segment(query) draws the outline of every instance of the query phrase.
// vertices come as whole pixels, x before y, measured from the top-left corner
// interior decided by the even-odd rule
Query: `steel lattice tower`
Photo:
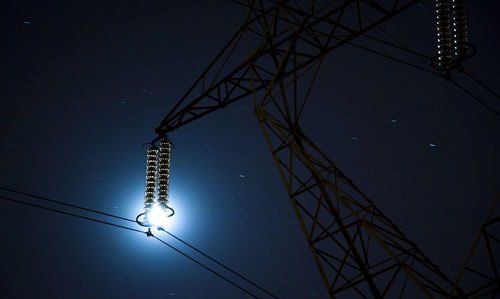
[[[427,297],[447,297],[455,284],[423,254],[416,244],[409,239],[307,136],[300,126],[301,116],[324,57],[331,52],[418,2],[418,0],[344,0],[340,1],[254,1],[239,3],[245,7],[245,21],[241,27],[156,129],[158,136],[152,144],[186,124],[248,96],[253,98],[255,113],[298,218],[320,273],[331,297],[348,296],[371,298],[397,298],[419,291]],[[457,286],[455,294],[461,297],[463,293]]]

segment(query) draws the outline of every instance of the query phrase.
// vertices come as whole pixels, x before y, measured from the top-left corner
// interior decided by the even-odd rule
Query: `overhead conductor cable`
[[[204,264],[165,241],[153,235],[150,231],[146,232],[138,229],[106,221],[73,213],[59,209],[41,205],[0,195],[0,200],[3,200],[37,208],[82,219],[132,231],[151,236],[170,248],[214,274],[234,286],[251,296],[258,299],[258,297],[246,289],[230,279]],[[86,211],[108,216],[114,218],[128,221],[129,222],[136,222],[134,220],[87,208],[47,198],[3,187],[0,187],[0,190],[3,190],[27,196],[62,205],[67,206]],[[171,235],[193,249],[198,250],[191,245],[179,238],[169,233]],[[224,265],[221,265],[240,277],[245,279],[242,275]],[[250,283],[269,294],[269,292],[252,282]]]

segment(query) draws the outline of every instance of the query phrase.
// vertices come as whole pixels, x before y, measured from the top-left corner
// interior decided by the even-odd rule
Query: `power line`
[[[144,231],[116,224],[110,222],[104,221],[89,217],[76,214],[64,211],[57,209],[46,207],[39,205],[19,200],[14,199],[0,195],[0,199],[17,203],[46,210],[53,212],[62,214],[79,218],[91,221],[108,225],[141,233],[146,234]]]
[[[25,192],[8,188],[0,186],[0,190],[2,190],[26,196],[35,198],[49,202],[58,204],[90,212],[122,220],[135,223],[135,221],[130,219],[99,211],[68,203],[61,201],[56,200]]]
[[[446,79],[446,76],[438,72],[424,68],[419,66],[397,58],[391,56],[375,50],[356,44],[351,42],[347,42],[349,45],[389,59],[418,69],[435,75]],[[500,117],[500,113],[486,103],[463,86],[456,81],[450,78],[447,79],[471,97],[476,101],[493,113],[498,117]],[[495,96],[500,99],[500,97],[497,93],[480,81],[467,72],[464,72],[466,75]]]
[[[371,39],[390,46],[396,48],[400,50],[406,51],[413,54],[416,57],[426,64],[431,61],[432,58],[428,56],[409,49],[410,48],[397,39],[397,38],[390,34],[379,25],[375,29],[381,32],[394,41],[400,46],[396,45],[395,45],[387,41],[375,37],[370,35],[366,32],[362,34],[364,36]],[[360,14],[362,18],[370,22],[374,22],[372,20],[364,15]],[[351,11],[353,8],[350,6]]]
[[[201,266],[207,270],[218,276],[229,283],[238,288],[244,292],[255,298],[259,298],[257,296],[243,288],[233,282],[215,271],[211,269],[207,266],[199,262],[193,258],[182,252],[166,242],[160,239],[154,235],[151,236],[167,246],[181,254],[187,258]]]
[[[427,56],[414,51],[409,49],[407,46],[384,30],[379,26],[377,29],[386,35],[401,46],[397,46],[381,39],[371,36],[366,33],[362,34],[366,37],[379,42],[411,53],[425,63],[425,59],[431,60],[431,58]],[[446,78],[447,77],[439,73],[433,72],[420,67],[390,56],[377,51],[349,43],[351,45],[365,50],[382,56],[398,62],[403,63],[416,68],[429,72],[434,73],[442,77]],[[500,114],[490,106],[483,101],[478,97],[471,93],[471,92],[454,80],[450,79],[452,83],[465,92],[475,100],[492,112],[496,115],[500,117]],[[467,76],[492,94],[497,98],[500,99],[500,95],[498,94],[467,71],[463,71]],[[362,16],[364,19],[369,20],[366,16]]]
[[[433,74],[440,77],[444,78],[445,76],[442,74],[433,70],[427,69],[423,67],[417,65],[403,60],[375,50],[360,45],[352,42],[347,42],[347,44],[352,46],[369,52],[383,57],[392,60],[406,65],[423,71],[429,73]],[[335,38],[333,38],[340,41],[342,39]]]
[[[57,209],[46,207],[39,205],[7,197],[0,195],[0,199],[24,205],[34,207],[53,212],[75,217],[95,222],[112,226],[148,235],[153,237],[158,240],[165,245],[192,261],[201,266],[207,270],[221,278],[227,282],[255,298],[259,298],[257,296],[230,280],[221,274],[212,269],[198,261],[192,257],[164,241],[155,236],[150,232],[144,232],[144,231],[128,227],[104,221],[89,217],[83,216],[68,212]]]
[[[465,74],[474,81],[478,84],[484,88],[492,94],[497,98],[500,99],[500,95],[483,83],[478,79],[473,76],[473,75],[466,71],[464,71]]]
[[[389,59],[406,65],[435,75],[444,78],[446,78],[446,76],[438,72],[424,68],[414,64],[391,56],[375,50],[356,44],[352,42],[347,42],[349,45]],[[500,113],[486,103],[463,86],[456,81],[448,77],[447,79],[460,89],[462,90],[476,101],[493,113],[498,117],[500,117]],[[473,80],[491,93],[495,96],[500,99],[500,96],[487,86],[474,77],[470,73],[466,72],[464,73]]]
[[[369,48],[349,42],[347,44],[386,58],[421,70],[447,79],[460,89],[462,90],[483,106],[492,112],[497,116],[500,117],[500,113],[486,103],[478,97],[465,88],[465,87],[454,80],[438,72],[426,69],[417,65],[408,62]],[[498,94],[467,71],[463,71],[467,76],[496,97],[500,100],[500,95]],[[401,47],[396,47],[414,54],[418,58],[422,60],[429,57],[413,51],[408,48],[401,42],[394,38],[393,39],[401,45]],[[387,45],[391,45],[391,43],[384,41],[368,35],[364,33],[364,36],[378,41]]]
[[[76,214],[27,202],[6,197],[0,195],[0,199],[2,199],[13,202],[46,210],[83,219],[133,231],[142,233],[158,238],[149,232],[145,232],[140,230],[89,217],[83,216]],[[66,206],[98,214],[130,222],[136,223],[134,220],[119,216],[72,204],[29,193],[0,186],[0,190],[2,190],[30,197],[36,198],[41,200]],[[169,235],[207,258],[227,270],[266,293],[274,298],[279,298],[254,282],[239,273],[213,258],[199,249],[164,229],[160,229]],[[174,247],[161,240],[163,243],[193,261],[235,286],[243,290],[248,294],[255,297],[256,296],[252,294],[220,274],[211,269]]]
[[[367,33],[363,33],[362,35],[368,38],[392,47],[396,49],[404,51],[414,55],[418,58],[423,62],[426,63],[432,59],[432,58],[424,54],[415,51],[408,48],[406,45],[392,37],[391,38],[395,40],[399,45],[394,44],[376,37],[368,34]],[[381,31],[387,34],[386,31]]]
[[[478,97],[472,93],[460,84],[454,80],[452,79],[450,79],[451,82],[460,89],[462,90],[470,96],[475,100],[486,108],[493,113],[498,117],[500,117],[500,113],[487,104]]]
[[[264,289],[252,281],[248,279],[240,274],[229,268],[220,262],[209,256],[200,250],[179,238],[173,234],[161,228],[162,232],[163,231],[172,237],[181,242],[184,244],[210,260],[215,263],[236,275],[237,276],[251,284],[269,295],[274,298],[279,298],[268,291]]]

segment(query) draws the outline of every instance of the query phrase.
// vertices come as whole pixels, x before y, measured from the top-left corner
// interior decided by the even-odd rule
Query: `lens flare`
[[[160,205],[156,204],[147,215],[148,221],[151,226],[157,227],[161,227],[165,228],[169,223],[172,220],[168,218],[173,215],[173,211],[170,207],[166,209]]]
[[[165,220],[167,217],[167,216],[166,212],[157,205],[155,205],[148,215],[148,219],[151,225],[158,227],[163,225]]]

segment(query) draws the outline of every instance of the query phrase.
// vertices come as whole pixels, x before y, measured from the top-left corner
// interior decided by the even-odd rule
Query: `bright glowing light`
[[[168,199],[173,203],[168,205],[175,211],[175,215],[168,217],[171,213],[170,209],[164,212],[160,210],[158,214],[166,213],[166,217],[158,216],[153,216],[155,222],[153,225],[144,210],[143,201],[139,200],[142,196],[139,184],[137,184],[133,190],[128,188],[123,189],[123,193],[120,193],[121,197],[126,198],[128,204],[123,209],[125,215],[132,215],[136,217],[138,212],[143,215],[137,220],[148,226],[151,225],[152,230],[156,228],[158,224],[164,229],[175,234],[183,234],[186,238],[190,238],[190,233],[194,232],[193,227],[197,222],[192,221],[188,222],[187,219],[192,218],[199,213],[193,213],[197,210],[189,209],[186,210],[185,201],[189,201],[192,196],[190,193],[183,193],[179,194],[174,191],[173,190]],[[157,214],[155,204],[153,207],[155,211],[152,215]]]
[[[164,210],[161,206],[157,204],[151,210],[148,214],[148,217],[149,223],[156,227],[163,227],[163,228],[167,227],[167,226],[171,220],[169,219],[169,215],[168,211]]]

